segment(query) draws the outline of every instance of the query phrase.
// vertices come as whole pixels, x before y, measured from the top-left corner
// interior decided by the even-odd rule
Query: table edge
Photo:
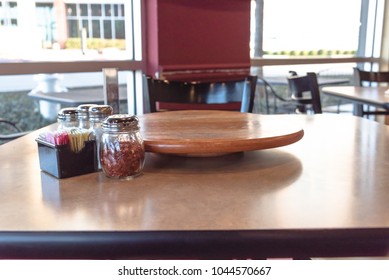
[[[6,231],[0,232],[0,258],[5,259],[124,259],[248,259],[275,258],[348,257],[386,256],[389,251],[389,228],[347,228],[345,229],[312,229],[302,230],[296,229],[274,230],[214,230],[162,231],[29,231],[25,232],[17,231]]]

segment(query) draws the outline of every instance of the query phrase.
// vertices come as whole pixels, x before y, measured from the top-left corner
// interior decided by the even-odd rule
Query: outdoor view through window
[[[0,60],[33,60],[37,61],[58,60],[91,60],[110,59],[117,60],[130,59],[141,60],[140,32],[140,11],[140,0],[82,0],[20,1],[0,1],[0,35],[2,43],[0,47]],[[361,7],[361,0],[313,0],[263,0],[264,4],[262,21],[252,15],[252,57],[254,47],[257,43],[254,35],[258,27],[262,30],[263,38],[262,46],[264,55],[301,55],[305,56],[314,55],[354,55],[357,50],[360,27]],[[252,0],[254,10],[256,0]],[[138,3],[139,8],[132,4]]]
[[[292,1],[286,0],[263,0],[263,43],[263,54],[266,56],[278,55],[291,56],[316,56],[353,55],[357,52],[360,24],[361,0],[344,0],[340,1],[336,0],[296,0]],[[257,0],[252,0],[252,37],[251,48],[253,57],[254,51],[254,47],[258,42],[255,41],[255,32],[258,32],[258,24],[261,24],[261,15],[254,16]]]
[[[0,1],[0,35],[2,44],[0,46],[0,59],[7,61],[23,60],[32,61],[59,61],[67,60],[71,61],[84,60],[124,60],[139,59],[139,48],[135,41],[140,42],[140,37],[135,40],[133,36],[140,36],[140,32],[134,32],[134,26],[140,22],[140,11],[132,10],[138,8],[135,3],[139,6],[140,1],[122,0],[80,0],[66,1],[62,0],[42,1]]]
[[[8,1],[0,0],[0,36],[1,40],[0,49],[0,117],[13,121],[24,131],[33,130],[56,121],[57,112],[62,107],[70,107],[69,103],[59,103],[33,98],[35,92],[42,92],[49,95],[68,93],[70,97],[88,93],[88,91],[101,93],[103,89],[102,67],[115,67],[123,69],[119,73],[119,81],[121,85],[121,91],[126,95],[127,84],[131,96],[135,96],[138,88],[140,73],[138,63],[142,60],[141,31],[141,0],[20,0]],[[121,105],[123,114],[127,111],[127,98]],[[3,127],[0,123],[0,133],[6,133],[10,126]],[[134,102],[129,102],[131,109],[135,107]]]

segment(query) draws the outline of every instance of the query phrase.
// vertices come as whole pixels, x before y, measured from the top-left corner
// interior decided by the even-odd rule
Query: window
[[[1,40],[0,49],[0,92],[23,92],[24,96],[39,84],[35,79],[35,74],[44,73],[55,76],[60,76],[59,82],[61,86],[69,89],[73,88],[102,86],[101,69],[114,67],[119,69],[119,83],[128,85],[129,112],[134,112],[142,107],[141,101],[142,73],[143,62],[141,16],[142,0],[30,0],[4,1],[0,0],[0,36]],[[50,105],[46,107],[53,112]],[[29,107],[28,111],[36,110]],[[39,107],[42,113],[41,101]],[[9,26],[16,23],[18,26]]]
[[[88,38],[107,39],[125,39],[124,8],[124,4],[66,4],[68,12],[67,15],[68,27],[69,25],[68,34],[69,37],[79,37],[75,31],[76,21],[80,25],[82,22],[82,27],[87,29]],[[76,13],[77,9],[80,13]]]
[[[112,33],[112,22],[109,20],[105,20],[103,21],[104,25],[104,37],[106,38],[111,39],[113,38]]]
[[[67,15],[70,17],[76,17],[77,15],[77,9],[76,4],[68,4],[67,7]]]
[[[31,0],[7,1],[0,0],[0,36],[2,44],[0,44],[0,59],[4,61],[10,60],[47,61],[58,60],[62,61],[111,60],[123,60],[132,59],[141,60],[141,20],[140,16],[141,0],[43,0],[35,1]]]
[[[17,26],[18,24],[18,19],[17,21],[18,15],[18,9],[17,2],[13,1],[0,1],[0,26]]]
[[[53,44],[57,40],[55,31],[56,27],[53,5],[49,3],[36,3],[36,14],[37,26],[41,35],[42,48],[46,49],[47,48],[52,48]]]
[[[118,39],[124,39],[125,37],[125,31],[124,20],[116,20],[115,23],[115,37]]]
[[[92,20],[92,37],[99,38],[101,37],[101,33],[100,32],[101,28],[100,21],[98,20]]]
[[[91,16],[94,17],[101,17],[102,15],[101,5],[99,4],[92,4],[91,7],[91,12],[92,10]]]
[[[372,1],[360,0],[324,0],[320,1],[302,0],[253,0],[252,3],[253,10],[263,4],[263,13],[251,13],[257,17],[252,22],[251,54],[253,58],[254,48],[261,48],[264,56],[280,55],[289,56],[325,56],[330,57],[340,55],[355,56],[360,46],[360,36],[365,36],[360,32],[361,22],[361,10],[363,15],[370,13],[375,8],[361,9],[363,3],[383,2],[379,0]],[[261,26],[262,37],[258,39],[258,35],[255,29]],[[380,26],[379,21],[376,26]],[[384,9],[378,9],[382,12]]]
[[[68,33],[69,37],[74,38],[75,38],[79,36],[79,32],[80,26],[79,28],[78,21],[76,20],[68,20]]]

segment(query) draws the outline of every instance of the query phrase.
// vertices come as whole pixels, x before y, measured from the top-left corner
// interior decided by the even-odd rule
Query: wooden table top
[[[389,89],[388,87],[373,87],[351,86],[330,86],[328,87],[323,87],[321,90],[323,93],[338,97],[362,104],[370,105],[382,108],[389,110],[389,94],[384,92]]]
[[[60,180],[40,171],[36,141],[39,131],[0,146],[0,258],[208,258],[336,256],[354,256],[385,255],[389,250],[389,127],[355,116],[329,115],[300,116],[296,115],[266,116],[266,121],[301,122],[305,135],[299,142],[278,148],[230,154],[218,157],[183,157],[147,153],[144,174],[131,181],[108,179],[100,172]]]
[[[297,142],[302,138],[304,133],[301,124],[288,122],[264,115],[225,111],[197,111],[186,110],[182,111],[176,111],[147,114],[139,116],[141,129],[145,142],[145,147],[146,151],[166,154],[175,154],[197,156],[217,155],[235,152],[258,150],[278,147],[288,145]]]

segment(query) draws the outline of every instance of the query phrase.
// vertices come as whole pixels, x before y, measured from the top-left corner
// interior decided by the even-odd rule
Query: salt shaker
[[[103,132],[100,145],[100,152],[101,166],[104,173],[108,178],[131,179],[141,174],[144,166],[145,152],[143,140],[139,130],[139,122],[138,117],[126,114],[115,114],[107,117],[102,124]]]
[[[66,107],[68,108],[63,108],[60,110],[59,111],[57,115],[58,129],[59,130],[72,127],[77,127],[79,126],[79,122],[77,116],[77,108],[75,107]]]
[[[82,129],[88,129],[90,128],[89,113],[89,109],[91,106],[95,106],[98,104],[82,104],[77,107],[77,115],[79,122],[79,127]]]
[[[102,127],[102,123],[105,118],[111,115],[112,115],[113,109],[110,105],[97,105],[95,106],[91,106],[89,109],[90,130],[91,132],[89,138],[91,140],[95,140],[96,142],[96,167],[95,165],[96,170],[101,170],[100,157],[99,148],[100,150],[100,143],[103,130]]]

